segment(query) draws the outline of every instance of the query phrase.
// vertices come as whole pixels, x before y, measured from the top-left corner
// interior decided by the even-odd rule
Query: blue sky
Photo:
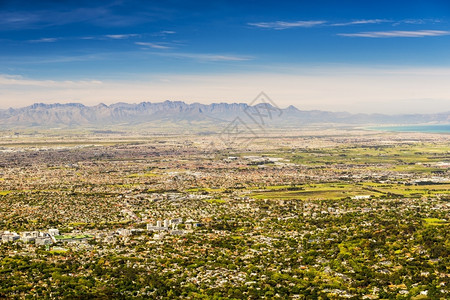
[[[250,102],[262,89],[282,106],[294,105],[301,109],[343,110],[357,112],[438,112],[450,107],[450,91],[447,86],[450,73],[450,1],[171,1],[0,1],[0,108],[29,105],[35,102],[79,102],[91,105],[100,103],[158,101],[169,99],[208,103],[219,101],[234,102]]]

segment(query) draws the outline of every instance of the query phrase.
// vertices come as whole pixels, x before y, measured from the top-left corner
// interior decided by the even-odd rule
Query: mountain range
[[[101,104],[94,106],[87,106],[78,103],[58,104],[48,104],[38,103],[22,108],[12,108],[0,110],[0,126],[5,128],[24,127],[99,127],[109,125],[115,125],[130,126],[144,124],[184,123],[189,124],[201,123],[206,124],[214,124],[227,123],[237,119],[248,124],[262,126],[269,124],[276,127],[331,123],[346,124],[397,124],[450,123],[450,111],[436,114],[410,114],[394,115],[372,114],[353,114],[346,112],[333,112],[314,110],[300,110],[293,106],[281,109],[270,103],[261,103],[254,105],[250,105],[242,103],[220,103],[206,104],[194,103],[190,104],[180,101],[171,101],[167,101],[155,103],[143,102],[137,104],[119,103],[109,105]]]

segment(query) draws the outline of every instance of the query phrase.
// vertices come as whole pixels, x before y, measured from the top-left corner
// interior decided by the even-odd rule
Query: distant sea
[[[387,131],[400,132],[412,132],[433,133],[450,133],[450,124],[439,124],[437,125],[418,125],[396,126],[387,126],[371,127],[368,129],[375,130]]]

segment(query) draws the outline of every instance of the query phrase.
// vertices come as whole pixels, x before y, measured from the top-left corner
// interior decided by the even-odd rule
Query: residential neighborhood
[[[344,138],[337,136],[309,138],[284,136],[274,144],[267,136],[261,139],[264,149],[256,142],[249,148],[209,148],[213,137],[193,136],[190,141],[182,137],[143,139],[139,142],[117,141],[114,145],[90,144],[63,147],[56,141],[46,147],[2,146],[0,177],[0,274],[1,280],[0,295],[18,299],[30,294],[36,297],[82,297],[193,298],[209,297],[285,299],[326,298],[379,299],[395,297],[401,299],[445,299],[449,294],[449,231],[450,187],[448,138],[440,135],[394,135],[355,135]]]

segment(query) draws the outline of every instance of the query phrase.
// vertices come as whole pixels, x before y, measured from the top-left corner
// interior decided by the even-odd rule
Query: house
[[[19,239],[20,237],[17,233],[13,232],[5,231],[1,238],[2,242],[5,243],[14,241]]]

